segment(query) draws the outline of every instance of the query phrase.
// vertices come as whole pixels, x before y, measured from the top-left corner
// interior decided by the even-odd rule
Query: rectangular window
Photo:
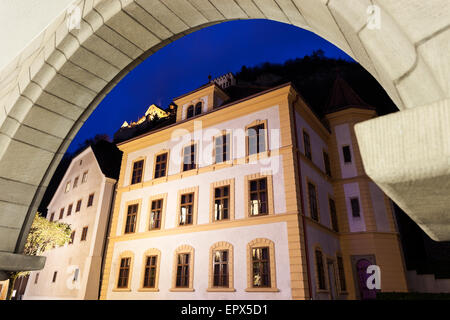
[[[267,187],[267,178],[258,179],[249,181],[249,185],[250,207],[250,215],[253,216],[264,215],[268,214],[268,210]]]
[[[73,208],[73,204],[70,204],[68,207],[67,216],[70,216],[72,212]]]
[[[68,181],[67,184],[66,182],[65,193],[69,192],[70,190],[71,181]]]
[[[55,213],[53,213],[55,212],[51,213],[49,221],[52,222],[53,222]]]
[[[153,200],[151,204],[150,222],[149,229],[152,230],[160,229],[161,227],[162,208],[163,204],[163,199],[159,199],[157,200]]]
[[[317,195],[317,191],[315,185],[309,182],[308,183],[308,192],[310,211],[310,217],[314,220],[318,221],[318,212]]]
[[[119,275],[117,287],[120,288],[126,288],[128,287],[128,283],[130,267],[131,258],[127,257],[129,258],[122,258],[120,264]]]
[[[73,244],[75,236],[75,231],[72,231],[70,238],[69,244]]]
[[[252,248],[252,277],[253,281],[252,282],[252,286],[256,288],[267,287],[271,287],[270,270],[269,251],[269,247],[263,247],[259,248]]]
[[[331,170],[330,161],[328,153],[324,151],[323,154],[324,162],[325,172],[329,177],[333,176],[331,174]]]
[[[262,152],[266,151],[265,131],[265,126],[264,124],[261,124],[254,126],[247,129],[248,155],[256,154]]]
[[[147,256],[145,268],[144,279],[143,287],[146,288],[155,288],[156,284],[156,280],[157,256]]]
[[[135,162],[134,161],[133,166],[131,183],[132,184],[140,183],[142,181],[142,177],[143,171],[144,160],[140,160]]]
[[[77,177],[74,179],[73,188],[76,188],[78,185],[79,177]]]
[[[213,252],[213,287],[220,287],[229,288],[229,263],[228,265],[229,258],[229,254],[228,250],[219,250]]]
[[[189,170],[196,169],[197,168],[196,159],[196,151],[197,147],[196,144],[192,144],[192,145],[184,147],[183,158],[183,171],[187,171]]]
[[[219,163],[224,162],[230,160],[230,134],[226,134],[215,138],[215,163]]]
[[[194,197],[194,193],[187,193],[189,194],[185,194],[181,195],[180,212],[180,218],[179,225],[191,225],[193,222],[193,215]]]
[[[83,174],[82,179],[82,183],[83,183],[87,182],[88,172],[89,171],[85,171]]]
[[[77,201],[76,208],[75,212],[79,212],[81,209],[82,201],[81,199]]]
[[[57,275],[57,271],[55,271],[53,275],[52,282],[53,283],[57,282],[56,281]]]
[[[335,202],[334,200],[330,198],[329,201],[330,215],[331,219],[332,229],[337,232],[339,231],[338,226],[337,216]]]
[[[343,261],[342,257],[338,256],[337,258],[337,262],[339,277],[340,287],[341,291],[346,291],[346,287],[345,274],[344,270]]]
[[[39,279],[39,273],[36,273],[34,284],[37,284]]]
[[[230,190],[230,186],[224,186],[220,187],[216,187],[214,190],[214,219],[217,221],[222,220],[229,219],[229,214]]]
[[[88,227],[84,227],[82,230],[81,240],[79,241],[85,241],[87,238]]]
[[[63,218],[64,212],[64,208],[62,208],[60,209],[59,220]]]
[[[352,211],[352,216],[355,217],[360,217],[360,211],[359,198],[355,197],[350,199]]]
[[[176,287],[179,288],[188,288],[189,286],[189,270],[190,254],[188,253],[184,253],[182,254],[178,254],[177,259],[177,264],[176,283]]]
[[[93,205],[94,195],[95,194],[90,194],[88,200],[87,207],[91,207]]]
[[[168,153],[164,153],[162,154],[161,154],[156,157],[155,168],[154,178],[156,179],[157,178],[166,176],[167,168]]]
[[[318,288],[321,290],[326,290],[325,277],[325,273],[324,269],[322,253],[320,250],[316,250],[315,252],[316,258],[317,278],[318,277],[317,281],[318,283]]]
[[[348,146],[343,146],[342,149],[344,161],[344,163],[351,163],[352,161],[351,153],[350,148],[350,146],[346,145]]]
[[[136,228],[137,213],[138,209],[138,204],[132,204],[134,205],[129,205],[127,209],[127,213],[125,229],[125,233],[134,233]]]
[[[79,274],[79,268],[76,268],[74,274],[73,280],[74,282],[78,280]]]
[[[309,159],[312,160],[312,154],[311,149],[310,138],[309,134],[305,131],[303,131],[304,150],[304,152],[305,156]]]

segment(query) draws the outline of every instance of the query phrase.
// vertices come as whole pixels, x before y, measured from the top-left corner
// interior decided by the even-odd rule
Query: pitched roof
[[[122,156],[122,152],[112,143],[105,140],[101,140],[91,146],[91,150],[92,149],[101,170],[106,177],[115,179],[117,180],[119,178],[120,168]]]
[[[334,82],[326,108],[326,113],[334,112],[339,110],[352,107],[357,108],[374,109],[360,98],[360,97],[340,75],[338,74]]]

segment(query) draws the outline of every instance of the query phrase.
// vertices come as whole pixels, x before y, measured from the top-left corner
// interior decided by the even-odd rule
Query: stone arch
[[[2,256],[0,270],[30,270],[42,268],[42,259],[20,257],[34,214],[52,175],[69,144],[84,122],[107,94],[127,73],[153,53],[186,34],[217,23],[238,19],[268,19],[291,24],[312,31],[336,45],[355,59],[379,81],[399,108],[407,111],[359,124],[356,129],[366,170],[370,177],[436,239],[448,239],[450,223],[443,224],[429,218],[444,219],[450,203],[445,186],[450,187],[447,170],[448,149],[440,148],[430,151],[422,144],[412,143],[407,139],[392,139],[392,136],[424,136],[443,146],[448,145],[450,134],[444,134],[449,127],[449,60],[440,52],[448,52],[450,4],[444,0],[425,2],[418,0],[389,1],[385,0],[251,0],[74,0],[73,4],[80,8],[82,16],[80,29],[69,30],[66,22],[70,15],[66,11],[54,20],[0,74],[0,249]],[[381,28],[377,29],[368,19],[367,9],[376,4],[381,18]],[[440,177],[442,191],[428,190],[436,181],[426,177]],[[418,199],[417,194],[430,196],[430,202]],[[433,161],[433,167],[427,166],[427,161]],[[8,265],[2,261],[15,261]]]

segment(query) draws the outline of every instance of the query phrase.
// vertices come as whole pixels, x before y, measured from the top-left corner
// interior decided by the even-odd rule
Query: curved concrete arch
[[[80,28],[69,30],[67,22],[72,16],[66,11],[56,19],[19,55],[0,73],[0,270],[4,270],[2,254],[17,253],[16,270],[25,268],[20,257],[33,216],[52,175],[69,144],[86,119],[107,94],[127,73],[153,53],[169,43],[189,33],[213,24],[236,19],[268,19],[289,23],[314,32],[336,45],[360,63],[379,81],[402,112],[361,123],[356,128],[362,156],[367,173],[384,191],[402,207],[435,239],[450,239],[450,222],[446,207],[450,207],[450,197],[445,189],[438,191],[431,187],[437,178],[444,188],[450,189],[448,162],[450,152],[449,59],[440,53],[449,51],[450,35],[450,3],[445,0],[423,2],[419,0],[397,1],[379,0],[90,0],[77,0],[72,3],[79,11],[82,18]],[[27,261],[26,269],[43,267],[39,261],[33,266]],[[429,143],[438,145],[429,150]],[[410,138],[419,138],[419,144]]]

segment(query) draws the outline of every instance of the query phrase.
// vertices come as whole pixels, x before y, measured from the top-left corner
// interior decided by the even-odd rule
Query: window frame
[[[140,212],[142,208],[142,199],[137,199],[139,200],[132,200],[125,203],[125,205],[123,213],[123,218],[122,235],[130,235],[135,234],[139,232],[139,226]],[[138,207],[136,213],[135,223],[133,232],[126,232],[127,224],[128,212],[128,208],[133,205],[137,205]]]
[[[87,182],[88,174],[88,170],[87,170],[83,172],[82,179],[81,184],[82,182],[82,184]]]
[[[72,203],[68,205],[67,214],[66,216],[69,217],[67,216],[71,216],[73,209],[73,203]]]
[[[258,238],[251,241],[247,244],[247,288],[244,290],[247,292],[278,292],[276,274],[275,246],[275,244],[272,240],[265,238]],[[253,287],[253,264],[252,253],[253,249],[259,248],[266,247],[269,249],[270,287]]]
[[[361,205],[359,196],[351,196],[353,197],[349,197],[350,208],[351,210],[352,218],[361,218]],[[358,205],[358,215],[355,215],[353,204],[353,200],[356,200]]]
[[[147,222],[146,227],[146,231],[157,231],[162,230],[164,229],[166,212],[167,202],[167,198],[168,194],[167,193],[163,193],[163,194],[154,195],[148,198],[148,215],[146,220]],[[162,200],[161,214],[160,219],[160,227],[157,229],[150,229],[151,223],[150,223],[152,211],[152,202],[158,200]]]
[[[94,198],[95,193],[91,193],[90,195],[89,193],[87,204],[87,208],[88,208],[93,206]]]
[[[177,211],[175,225],[177,227],[187,227],[197,225],[198,195],[199,188],[200,187],[196,186],[191,188],[183,189],[178,191],[177,204]],[[181,201],[182,195],[194,193],[193,199],[192,218],[192,222],[193,223],[189,224],[180,225],[181,209]]]
[[[141,184],[144,182],[144,175],[145,171],[146,159],[145,157],[139,157],[135,159],[134,159],[131,164],[130,180],[130,186]],[[133,182],[134,167],[137,162],[142,162],[142,166],[140,180],[139,182]]]
[[[235,292],[236,290],[234,287],[234,257],[233,246],[231,243],[223,241],[214,243],[210,248],[209,253],[209,272],[208,285],[207,292]],[[227,260],[228,268],[228,286],[216,287],[214,285],[214,253],[217,251],[224,251],[224,250],[228,251],[228,262]]]
[[[308,178],[306,178],[306,191],[308,207],[309,218],[314,221],[318,223],[320,223],[320,213],[319,200],[318,195],[319,195],[317,186],[313,181]],[[317,219],[314,218],[312,214],[312,210],[310,192],[309,185],[313,185],[315,192],[315,203],[317,211]]]
[[[307,130],[304,127],[302,130],[303,146],[303,148],[304,156],[311,161],[312,161],[312,150],[311,141],[311,137]],[[308,143],[306,143],[306,136],[308,139],[307,138]]]
[[[175,250],[174,255],[174,259],[172,275],[172,288],[170,288],[170,291],[175,292],[190,292],[194,291],[193,284],[194,269],[195,251],[193,247],[188,245],[181,245]],[[177,279],[178,259],[178,254],[189,254],[190,256],[188,265],[189,269],[188,277],[189,275],[188,283],[188,287],[177,287],[176,284]]]
[[[143,256],[141,272],[140,286],[138,290],[138,291],[143,292],[158,292],[159,290],[159,279],[160,271],[161,255],[161,251],[155,248],[150,248],[144,252]],[[155,277],[155,286],[153,287],[146,287],[144,286],[146,271],[146,266],[147,258],[152,256],[156,256]]]
[[[244,199],[246,206],[246,217],[254,219],[258,217],[270,216],[274,214],[274,208],[273,185],[273,176],[271,172],[266,174],[258,173],[245,176],[244,180],[245,184],[245,192]],[[251,215],[250,192],[250,182],[254,180],[262,179],[266,177],[267,209],[267,214]]]
[[[115,279],[115,283],[112,291],[119,292],[130,292],[131,290],[131,284],[133,272],[134,257],[134,253],[131,251],[125,251],[120,254],[118,258],[117,271],[116,270],[117,273]],[[124,258],[129,258],[130,260],[129,270],[128,274],[127,285],[126,287],[118,287],[119,283],[120,273],[121,263],[122,259],[126,259]]]
[[[168,177],[169,161],[169,150],[162,150],[154,155],[153,168],[153,179],[160,179],[166,177]],[[164,155],[162,154],[166,154],[166,159],[165,164],[166,166],[165,171],[165,175],[157,177],[156,176],[156,165],[158,164],[157,161],[158,156]]]
[[[245,129],[245,155],[247,159],[254,157],[258,158],[262,155],[266,155],[270,154],[268,136],[268,123],[267,119],[265,120],[258,120],[254,121],[246,126]],[[257,153],[250,154],[249,150],[250,146],[249,135],[248,136],[249,129],[261,125],[265,126],[264,127],[264,135],[263,135],[265,140],[264,143],[265,150],[256,152]],[[259,146],[259,140],[256,145]]]
[[[66,187],[65,185],[64,193],[68,193],[71,189],[71,180],[70,180],[66,182]]]
[[[337,280],[338,284],[339,292],[341,294],[347,294],[348,290],[347,289],[347,283],[346,279],[345,272],[344,260],[342,254],[338,252],[337,254],[336,252],[336,262],[338,281]],[[342,264],[342,269],[339,263],[339,260],[341,260]],[[342,286],[342,281],[344,284],[344,289]]]
[[[80,242],[83,241],[87,241],[88,226],[84,226],[82,230],[82,233],[80,238]]]
[[[232,163],[233,159],[232,155],[233,151],[233,146],[232,142],[233,138],[232,132],[229,130],[223,130],[220,134],[213,137],[213,149],[212,147],[213,151],[212,157],[213,155],[213,159],[212,163],[215,165],[224,165]],[[216,154],[217,156],[216,147],[216,142],[219,137],[225,137],[223,136],[228,136],[227,142],[228,146],[228,147],[225,148],[228,149],[228,155],[229,159],[218,162],[216,160]]]
[[[326,258],[323,252],[323,251],[319,245],[315,245],[317,246],[314,246],[314,259],[315,279],[316,289],[318,293],[324,293],[328,292],[327,276],[325,267],[327,266],[326,263]],[[323,288],[321,288],[319,273],[318,257],[317,253],[320,252],[322,270],[323,274]]]
[[[74,189],[78,187],[79,176],[78,176],[74,178],[74,180],[73,184],[72,189]]]
[[[75,209],[75,213],[78,212],[82,211],[81,210],[82,204],[82,199],[81,199],[77,200],[77,201]]]
[[[58,221],[59,220],[63,219],[65,210],[65,207],[64,207],[60,209],[59,217]]]
[[[181,152],[181,160],[182,158],[181,165],[181,174],[194,171],[199,169],[198,156],[198,143],[193,141],[191,141],[191,142],[183,146]],[[185,148],[190,147],[194,146],[194,167],[189,167],[190,168],[185,170],[185,165],[184,161],[185,157]],[[192,150],[190,153],[192,160]],[[189,166],[193,165],[191,164],[189,164]]]
[[[339,232],[340,228],[339,227],[339,221],[337,211],[336,202],[329,194],[328,199],[328,204],[330,216],[330,225],[332,230],[336,232]],[[334,217],[333,215],[332,208],[331,204],[333,203],[334,207]]]
[[[224,180],[214,182],[210,184],[210,212],[209,223],[219,223],[224,222],[231,221],[235,219],[235,178]],[[228,219],[216,220],[215,217],[215,189],[225,186],[229,186],[229,192],[228,215]]]

